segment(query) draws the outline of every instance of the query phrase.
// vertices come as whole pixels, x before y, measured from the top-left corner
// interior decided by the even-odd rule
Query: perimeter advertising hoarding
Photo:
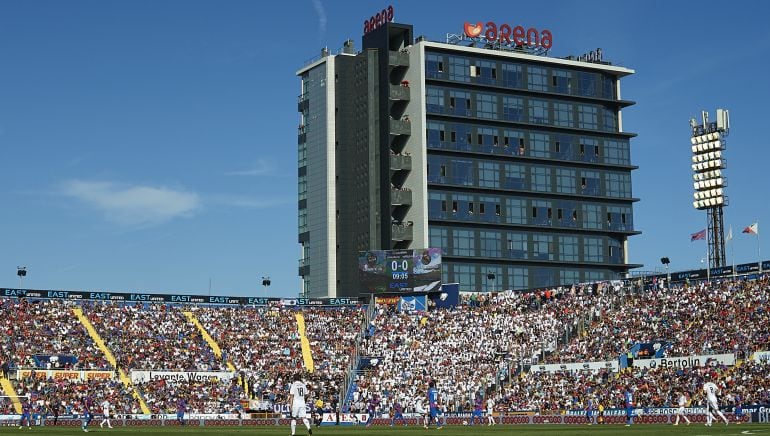
[[[359,290],[361,294],[423,293],[439,291],[441,284],[441,266],[442,262],[441,249],[437,248],[428,248],[426,249],[389,250],[375,250],[359,252]]]

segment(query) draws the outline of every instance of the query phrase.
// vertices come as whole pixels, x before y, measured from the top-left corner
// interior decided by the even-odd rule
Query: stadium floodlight
[[[495,283],[494,282],[496,278],[495,272],[489,271],[487,273],[487,279],[492,282],[492,291],[493,293],[495,289],[494,287]]]
[[[717,108],[716,121],[709,121],[709,113],[702,110],[700,120],[692,118],[688,121],[691,129],[690,147],[692,152],[691,161],[691,168],[693,172],[693,207],[699,210],[707,210],[708,238],[707,236],[708,262],[707,269],[724,266],[726,262],[723,217],[723,207],[729,203],[724,190],[727,183],[722,171],[726,166],[723,152],[726,148],[725,138],[729,132],[729,114],[727,110]]]
[[[19,284],[20,282],[19,289],[23,288],[23,278],[27,276],[27,271],[25,266],[17,266],[17,275],[19,278]]]
[[[660,260],[663,265],[665,266],[667,278],[667,283],[669,287],[670,285],[670,276],[669,269],[670,259],[667,257],[662,257]]]
[[[267,287],[271,285],[271,281],[269,276],[262,276],[262,285],[265,287]]]

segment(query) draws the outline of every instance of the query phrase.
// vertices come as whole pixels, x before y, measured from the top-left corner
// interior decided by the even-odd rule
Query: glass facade
[[[444,250],[444,282],[458,282],[462,291],[489,291],[543,287],[619,278],[629,267],[625,254],[625,242],[634,232],[631,182],[630,135],[620,131],[619,112],[624,103],[617,101],[617,75],[607,72],[546,62],[536,62],[458,52],[450,53],[426,50],[426,118],[429,243]]]

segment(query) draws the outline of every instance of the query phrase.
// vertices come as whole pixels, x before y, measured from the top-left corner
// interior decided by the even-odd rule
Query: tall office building
[[[630,134],[623,131],[621,109],[634,103],[620,98],[620,79],[634,71],[602,61],[595,51],[590,59],[549,57],[545,52],[458,35],[442,43],[413,37],[413,26],[386,22],[364,34],[361,52],[350,39],[338,54],[322,51],[321,56],[297,71],[302,86],[299,98],[299,242],[302,248],[299,269],[305,296],[358,296],[358,252],[363,250],[436,247],[443,248],[443,282],[459,282],[461,291],[494,291],[532,288],[620,278],[636,265],[629,264],[627,237],[634,235],[631,185]]]

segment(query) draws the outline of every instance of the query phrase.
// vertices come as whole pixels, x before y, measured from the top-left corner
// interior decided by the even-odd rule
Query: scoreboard
[[[359,275],[360,293],[365,294],[434,292],[439,290],[441,283],[441,248],[428,248],[426,249],[392,250],[378,250],[359,252]]]

